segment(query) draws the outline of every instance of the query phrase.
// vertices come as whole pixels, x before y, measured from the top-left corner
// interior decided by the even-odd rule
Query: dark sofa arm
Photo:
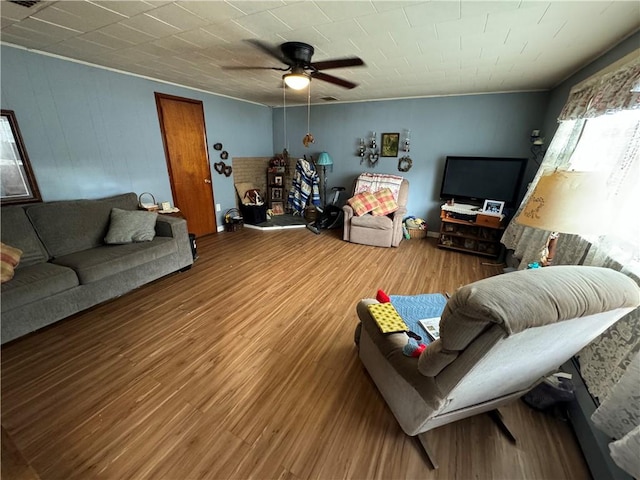
[[[164,237],[172,237],[176,239],[179,261],[182,268],[191,265],[193,262],[193,257],[191,249],[191,244],[187,228],[187,223],[185,219],[166,216],[158,215],[155,228],[157,236]]]

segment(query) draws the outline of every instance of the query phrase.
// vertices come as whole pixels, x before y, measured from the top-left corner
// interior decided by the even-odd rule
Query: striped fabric
[[[320,205],[319,182],[319,176],[313,164],[306,160],[302,159],[298,159],[296,166],[296,170],[294,174],[291,191],[288,196],[288,203],[291,207],[294,214],[302,215],[307,204],[310,198],[313,205]]]
[[[19,264],[22,253],[22,250],[10,246],[0,242],[0,282],[4,283],[12,279],[14,275],[14,269]]]
[[[357,178],[354,194],[356,194],[367,191],[370,192],[376,192],[388,187],[393,194],[393,198],[397,201],[399,192],[403,177],[394,175],[382,174],[363,173]]]
[[[388,188],[382,188],[384,189],[375,192],[374,196],[378,202],[379,205],[374,208],[371,212],[373,216],[383,216],[388,215],[396,211],[399,207],[393,195],[392,191]]]

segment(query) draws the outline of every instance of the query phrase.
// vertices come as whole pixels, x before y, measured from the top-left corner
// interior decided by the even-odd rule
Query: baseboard
[[[563,365],[562,370],[573,375],[572,381],[574,385],[576,398],[567,406],[567,413],[593,478],[599,480],[634,480],[629,475],[615,464],[610,455],[608,446],[613,440],[604,433],[597,429],[591,420],[591,416],[597,407],[596,403],[587,389],[573,360],[570,360]]]

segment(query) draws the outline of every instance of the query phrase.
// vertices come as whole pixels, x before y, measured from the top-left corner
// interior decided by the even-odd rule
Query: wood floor
[[[315,235],[306,229],[268,232],[245,229],[198,239],[199,259],[189,272],[175,274],[2,347],[2,426],[31,469],[42,479],[250,479],[580,479],[591,478],[569,425],[530,409],[519,400],[501,411],[520,441],[512,446],[485,414],[431,431],[428,439],[441,467],[431,471],[416,438],[407,437],[401,430],[358,359],[353,342],[356,302],[381,288],[391,294],[450,292],[469,282],[502,272],[483,258],[436,248],[434,239],[405,241],[395,250],[343,243],[337,230]],[[3,479],[13,478],[3,464]]]

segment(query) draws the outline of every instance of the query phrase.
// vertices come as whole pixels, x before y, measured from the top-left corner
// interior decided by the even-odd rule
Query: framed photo
[[[281,200],[283,197],[283,188],[272,188],[271,191],[271,199],[274,200]]]
[[[381,157],[398,157],[399,141],[399,133],[382,133],[381,138]]]
[[[483,213],[486,213],[496,215],[501,215],[504,207],[505,202],[501,201],[491,200],[485,200],[483,208]]]
[[[10,110],[1,110],[0,125],[0,173],[1,187],[0,204],[40,202],[41,197],[22,138],[14,111]]]
[[[274,215],[280,215],[284,214],[284,207],[283,202],[272,202],[272,204],[271,208]]]
[[[277,175],[275,176],[274,177],[274,184],[276,185],[280,185],[280,187],[283,183],[283,178],[281,175]]]

